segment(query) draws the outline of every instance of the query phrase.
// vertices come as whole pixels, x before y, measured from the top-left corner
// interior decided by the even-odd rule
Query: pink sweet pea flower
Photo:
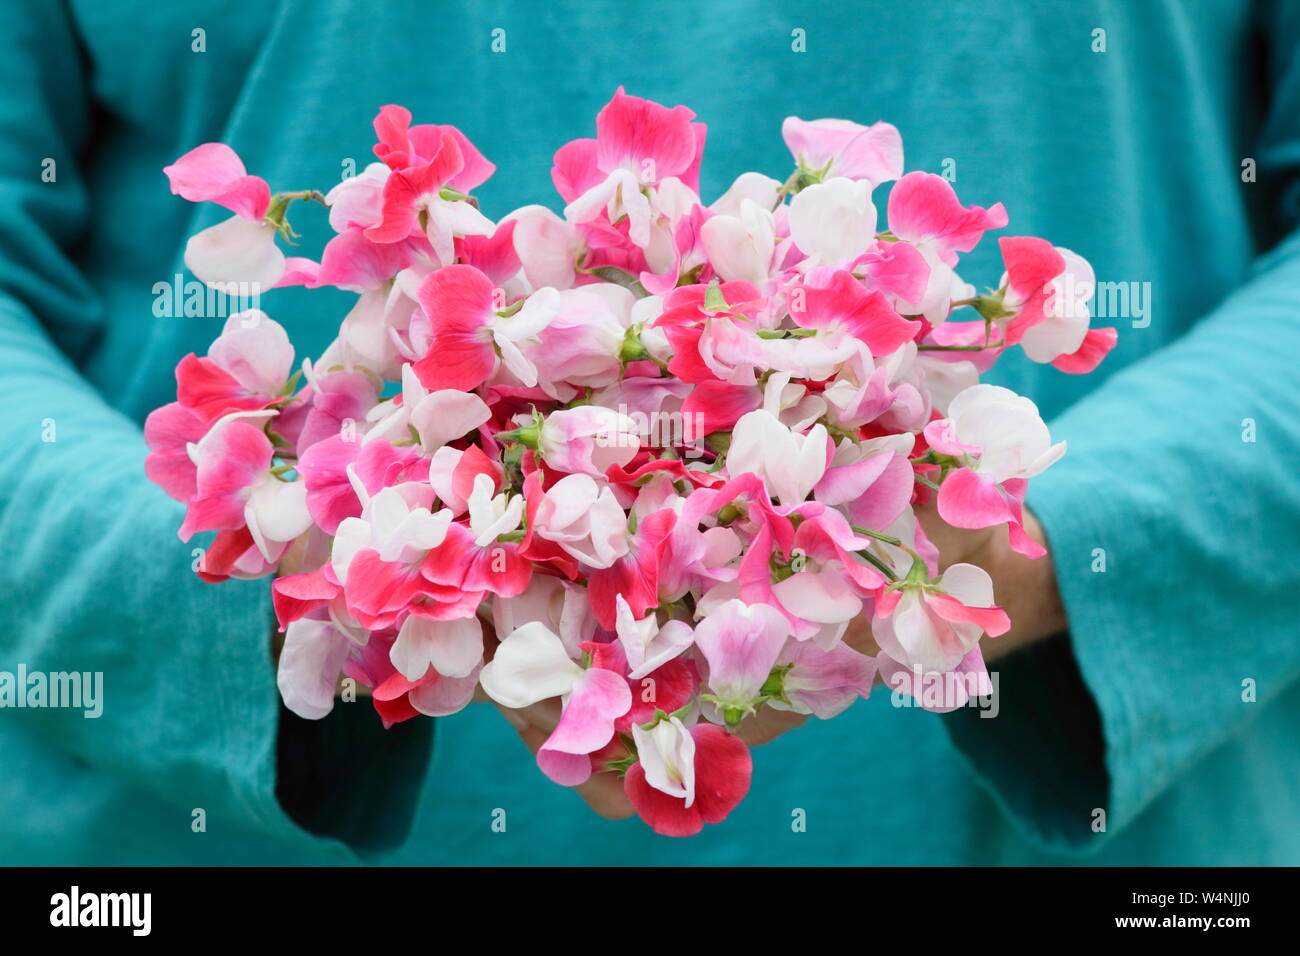
[[[564,551],[590,569],[608,568],[629,551],[627,517],[609,485],[599,485],[590,475],[574,474],[560,479],[543,494],[535,512],[529,515],[528,524],[529,532],[544,540],[554,542]]]
[[[782,672],[782,693],[788,703],[775,698],[767,704],[775,709],[813,715],[820,719],[829,719],[844,711],[856,700],[869,696],[877,668],[876,660],[855,650],[842,642],[825,651],[812,642],[790,640],[774,666]]]
[[[763,604],[750,605],[733,598],[711,611],[695,628],[695,643],[710,666],[707,682],[717,705],[729,724],[737,723],[752,710],[791,632],[790,625],[779,610]]]
[[[456,260],[473,266],[486,274],[495,283],[502,285],[513,279],[520,272],[522,265],[514,243],[514,233],[519,223],[512,221],[501,221],[493,233],[481,235],[473,234],[456,238]]]
[[[770,604],[785,615],[795,637],[800,640],[812,640],[825,649],[838,642],[848,623],[861,613],[864,599],[874,595],[886,583],[879,572],[858,558],[856,552],[868,547],[872,540],[856,536],[841,513],[812,501],[799,509],[800,522],[793,535],[780,549],[790,558],[788,575],[773,583],[771,570],[761,564],[767,545],[757,536],[743,564],[740,575],[742,599]]]
[[[371,696],[374,707],[386,727],[422,714],[435,717],[450,715],[463,709],[471,700],[477,686],[478,668],[463,678],[448,677],[431,668],[418,680],[412,681],[395,669],[391,661],[391,647],[395,640],[391,633],[374,633],[365,645],[356,649],[345,664],[344,674],[373,689]]]
[[[185,503],[195,494],[196,467],[189,455],[188,446],[199,442],[207,432],[209,426],[204,416],[178,402],[173,402],[152,411],[144,423],[144,437],[150,452],[145,461],[146,475],[172,498]]]
[[[368,496],[376,494],[385,487],[425,479],[429,473],[429,462],[413,447],[398,448],[384,440],[362,442],[355,436],[350,437],[336,433],[312,444],[301,453],[296,470],[302,475],[307,488],[307,504],[316,523],[325,534],[334,535],[343,519],[362,515],[362,503],[353,480],[358,481]]]
[[[855,525],[874,530],[886,528],[901,516],[910,502],[915,482],[913,469],[907,457],[911,443],[911,436],[903,436],[907,447],[900,451],[889,448],[892,437],[855,444],[847,441],[838,447],[834,458],[814,490],[816,499],[824,504],[842,507]]]
[[[316,273],[307,284],[310,288],[330,286],[360,293],[378,291],[387,296],[389,283],[395,275],[414,263],[428,246],[421,247],[422,240],[402,240],[390,243],[377,243],[366,237],[364,228],[349,226],[326,244]]]
[[[471,615],[451,620],[431,620],[411,613],[403,622],[390,652],[390,658],[395,668],[406,678],[413,681],[420,680],[431,667],[443,677],[464,678],[475,672],[482,660],[483,650],[482,626],[476,616]]]
[[[230,147],[220,143],[207,143],[195,148],[164,169],[174,193],[191,202],[212,201],[237,213],[232,218],[198,233],[188,241],[185,254],[185,265],[206,284],[245,296],[255,295],[276,285],[285,273],[285,257],[275,244],[276,225],[264,221],[271,203],[271,192],[265,180],[248,174],[241,159]]]
[[[615,734],[615,721],[632,706],[632,693],[625,678],[615,671],[595,666],[584,669],[570,658],[558,636],[538,621],[524,625],[505,638],[480,674],[480,683],[487,695],[502,706],[513,709],[526,707],[551,697],[564,697],[561,719],[537,755],[539,766],[552,780],[572,787],[585,781],[592,772],[590,754],[606,746]]]
[[[454,523],[449,527],[445,538],[429,552],[422,565],[422,574],[433,583],[458,590],[468,597],[488,593],[511,598],[526,591],[532,574],[532,565],[520,555],[519,543],[497,539],[518,529],[524,512],[523,496],[494,495],[495,483],[493,476],[480,473],[475,477],[473,490],[467,500],[469,524]]]
[[[593,639],[597,625],[586,597],[585,589],[552,575],[534,574],[523,593],[510,597],[494,595],[491,606],[491,618],[498,640],[502,640],[517,629],[528,623],[541,623],[559,636],[570,658],[578,658],[582,655],[581,645]]]
[[[425,482],[409,482],[383,489],[371,497],[357,479],[353,483],[364,504],[362,517],[342,520],[333,542],[331,561],[334,573],[343,586],[348,608],[361,624],[371,630],[396,626],[410,613],[435,621],[458,621],[474,615],[483,593],[469,593],[430,581],[421,570],[427,554],[444,541],[453,520],[449,509],[432,512],[433,489]]]
[[[705,124],[692,122],[695,113],[684,106],[668,108],[649,100],[629,95],[620,86],[611,100],[596,117],[597,138],[574,140],[557,151],[551,177],[565,202],[571,203],[590,190],[597,188],[618,170],[632,173],[632,183],[651,185],[674,176],[692,190],[698,189],[698,168],[705,137]]]
[[[629,673],[629,662],[622,641],[606,642],[591,641],[580,646],[581,652],[590,656],[591,666],[605,669],[624,676],[633,696],[632,706],[615,721],[615,731],[620,734],[630,734],[634,726],[654,722],[657,712],[674,713],[680,711],[692,704],[698,692],[700,683],[696,662],[687,656],[681,656],[665,661],[650,671],[634,679]]]
[[[539,434],[539,451],[549,467],[568,474],[581,474],[601,478],[609,468],[626,466],[636,455],[641,444],[638,424],[629,417],[613,409],[592,405],[584,405],[553,412],[546,417]]]
[[[999,241],[1006,269],[1001,285],[1005,287],[1002,305],[1012,316],[1006,325],[1004,343],[1009,346],[1019,343],[1032,361],[1051,364],[1074,375],[1092,371],[1118,339],[1114,328],[1090,329],[1090,302],[1096,289],[1095,275],[1089,263],[1068,249],[1053,247],[1045,240],[1032,237],[1005,237]]]
[[[926,710],[937,713],[947,713],[967,705],[972,698],[988,697],[996,691],[986,669],[980,646],[976,643],[953,670],[941,673],[934,672],[928,673],[906,667],[883,653],[877,659],[883,682],[897,693],[911,697]]]
[[[497,168],[481,154],[457,127],[449,125],[425,124],[410,126],[411,114],[404,106],[388,105],[381,108],[374,122],[378,142],[374,148],[375,155],[392,170],[402,170],[428,162],[438,156],[447,136],[454,140],[463,163],[448,181],[458,191],[469,193],[488,179]]]
[[[376,162],[368,165],[361,173],[345,179],[330,189],[325,198],[329,208],[329,224],[336,233],[343,234],[352,227],[365,229],[378,223],[382,215],[384,184],[391,172],[385,164]]]
[[[932,249],[941,261],[950,266],[957,264],[956,252],[969,252],[976,246],[986,231],[1005,227],[1009,221],[1001,202],[987,209],[979,206],[962,206],[949,182],[941,176],[915,170],[901,177],[891,190],[888,202],[887,216],[890,230],[896,236],[924,250]]]
[[[216,426],[193,448],[192,455],[197,467],[195,494],[189,501],[185,519],[179,531],[180,539],[187,542],[196,531],[237,530],[246,526],[259,550],[270,563],[277,560],[289,544],[311,526],[311,518],[306,506],[306,488],[302,481],[284,481],[270,473],[274,447],[261,429],[240,420],[230,420]]]
[[[480,672],[477,668],[467,676],[460,678],[451,677],[430,669],[422,679],[407,690],[407,699],[411,707],[420,714],[431,717],[445,717],[459,712],[469,705],[478,686],[478,677]],[[379,689],[375,688],[375,696],[379,695]],[[396,676],[401,679],[400,671]]]
[[[533,289],[551,287],[561,290],[571,289],[576,281],[575,264],[582,246],[582,240],[574,226],[543,206],[529,205],[510,213],[502,222],[516,222],[513,234],[514,244],[524,275]]]
[[[373,377],[361,372],[339,368],[319,375],[310,362],[304,362],[304,371],[309,387],[297,396],[306,406],[295,444],[299,459],[316,444],[331,437],[347,434],[353,436],[378,402],[378,384]],[[290,409],[302,407],[293,404]]]
[[[592,567],[588,581],[588,597],[594,614],[602,626],[611,630],[615,628],[617,615],[617,598],[621,596],[635,615],[642,615],[659,605],[658,583],[661,565],[676,518],[675,512],[666,508],[639,518],[634,532],[629,532],[626,520],[622,521],[622,540],[612,542],[612,549],[619,555],[605,567]]]
[[[651,101],[625,94],[622,87],[597,116],[597,139],[573,141],[557,151],[552,176],[566,203],[565,218],[577,224],[591,224],[598,231],[613,230],[612,225],[627,217],[626,235],[632,244],[658,260],[656,272],[679,267],[681,250],[675,240],[675,226],[697,201],[699,157],[703,149],[705,126],[691,122],[695,114],[684,106],[669,109]],[[656,254],[656,245],[673,248]]]
[[[761,284],[770,277],[776,245],[776,226],[771,210],[748,198],[742,198],[735,215],[717,214],[710,216],[702,225],[699,236],[701,244],[708,260],[719,277],[725,281],[740,280]]]
[[[985,231],[1006,226],[1008,220],[1004,209],[1000,203],[988,209],[977,206],[965,207],[961,205],[947,180],[939,176],[918,171],[903,176],[891,190],[888,207],[889,229],[900,239],[907,241],[919,251],[931,269],[924,293],[919,299],[909,297],[898,302],[898,308],[910,314],[921,314],[934,326],[947,319],[953,300],[968,298],[975,292],[954,273],[959,253],[970,251],[979,241]]]
[[[182,359],[176,369],[178,401],[209,423],[228,414],[262,410],[284,397],[285,387],[293,362],[294,352],[285,329],[261,311],[254,309],[232,315],[227,319],[221,335],[210,346],[206,358],[198,358],[191,354]]]
[[[655,721],[648,729],[638,724],[631,726],[631,732],[638,756],[638,763],[644,774],[644,783],[669,796],[683,799],[683,810],[689,810],[695,802],[695,740],[690,731],[677,716],[668,715]]]
[[[835,270],[823,286],[804,284],[794,287],[788,297],[791,302],[791,318],[802,328],[832,331],[841,327],[865,344],[874,357],[886,357],[917,337],[922,328],[921,322],[905,319],[895,311],[881,291],[870,292],[846,270]]]
[[[639,761],[630,767],[624,779],[625,792],[640,818],[661,835],[682,837],[698,834],[706,823],[721,823],[748,793],[752,771],[752,759],[744,742],[714,724],[699,723],[688,730],[693,744],[693,758],[689,772],[684,765],[691,748],[681,741],[675,727],[645,741],[656,751],[649,759],[657,786],[651,783],[646,767]],[[685,790],[688,777],[693,779],[693,798],[688,806],[686,798],[660,789]]]
[[[901,176],[903,168],[903,148],[899,131],[890,124],[881,121],[866,127],[848,120],[826,119],[807,121],[792,116],[785,119],[782,126],[782,137],[802,170],[822,172],[823,178],[842,177],[853,180],[865,180],[873,187]]]
[[[1022,531],[1021,510],[1026,480],[1042,472],[1066,452],[1065,441],[1054,445],[1033,401],[999,386],[979,384],[962,391],[950,402],[948,418],[932,421],[924,430],[924,437],[934,451],[956,457],[964,463],[945,477],[938,496],[939,515],[953,527],[977,529],[1008,523],[1012,548],[1030,557],[1040,557],[1045,550]]]
[[[338,680],[354,643],[328,619],[302,618],[288,624],[277,664],[277,686],[286,707],[292,712],[306,719],[321,719],[330,713],[334,706]]]
[[[360,643],[364,643],[366,633],[351,617],[342,598],[343,589],[330,564],[326,563],[314,571],[286,575],[276,578],[272,585],[272,600],[276,618],[281,630],[296,621],[309,617],[322,618],[328,616],[338,628]]]
[[[210,583],[219,583],[229,579],[250,580],[264,577],[276,571],[278,560],[270,561],[264,556],[255,543],[247,526],[236,530],[219,532],[198,562],[196,573],[199,578]]]
[[[560,304],[554,289],[543,289],[529,297],[514,315],[502,316],[496,288],[486,275],[470,265],[450,265],[430,274],[420,286],[418,297],[431,326],[432,348],[413,365],[421,383],[430,390],[455,389],[468,392],[480,386],[496,371],[499,359],[526,386],[537,384],[537,370],[520,349],[538,344],[538,335],[554,317]]]
[[[503,469],[500,463],[491,459],[476,445],[470,445],[464,451],[448,446],[441,447],[429,461],[428,479],[439,500],[458,518],[467,513],[469,500],[479,475],[487,475],[492,478],[494,487],[500,484]]]
[[[693,631],[688,623],[678,620],[669,620],[660,627],[653,613],[638,621],[622,594],[616,596],[617,615],[616,631],[629,667],[628,677],[636,681],[677,657],[694,643]]]
[[[986,571],[973,565],[959,563],[950,566],[936,581],[887,590],[877,602],[872,625],[873,636],[884,653],[906,667],[926,673],[941,673],[953,670],[976,645],[984,632],[995,638],[1011,627],[1006,613],[994,604],[992,581]]]
[[[366,238],[379,243],[398,242],[420,232],[419,213],[426,213],[425,234],[441,264],[450,264],[454,258],[454,238],[467,235],[491,235],[495,227],[468,200],[443,195],[444,186],[465,193],[482,183],[495,169],[455,127],[428,125],[410,127],[410,113],[404,108],[390,105],[382,108],[374,123],[379,140],[374,152],[392,171],[384,182],[381,220],[365,230]]]
[[[276,243],[277,228],[274,224],[261,221],[251,221],[240,216],[235,216],[197,233],[187,241],[184,257],[185,266],[205,284],[239,298],[253,298],[281,283],[287,268],[287,259]]]
[[[172,192],[191,202],[212,201],[227,208],[249,221],[259,222],[266,216],[272,196],[268,184],[259,177],[248,175],[242,161],[232,148],[222,143],[206,143],[195,148],[162,170],[168,177]]]
[[[599,388],[615,382],[623,372],[621,354],[633,298],[630,292],[612,284],[597,284],[559,293],[557,314],[539,334],[539,344],[525,351],[526,358],[537,367],[538,385],[550,395],[566,400],[574,394],[574,389],[584,387]]]
[[[415,429],[422,454],[430,457],[446,444],[477,430],[491,419],[491,409],[477,394],[453,388],[430,390],[423,386],[413,365],[403,364],[402,369],[402,400],[400,405],[388,405],[389,412],[375,424],[365,437],[366,442],[382,437],[397,441],[409,437],[409,429]]]

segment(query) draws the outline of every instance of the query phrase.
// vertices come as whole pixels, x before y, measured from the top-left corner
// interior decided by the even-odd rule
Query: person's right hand
[[[551,734],[560,719],[561,705],[559,698],[552,698],[522,709],[511,709],[495,705],[515,730],[530,752],[535,755]],[[621,778],[613,772],[596,772],[584,783],[573,788],[597,814],[607,819],[626,819],[636,812],[626,797]]]

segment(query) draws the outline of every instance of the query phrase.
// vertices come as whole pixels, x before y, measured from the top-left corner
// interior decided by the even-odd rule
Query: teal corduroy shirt
[[[1300,864],[1300,479],[1300,235],[1300,4],[1241,0],[797,2],[320,2],[31,0],[8,12],[0,52],[0,670],[102,672],[103,716],[53,709],[0,709],[0,863],[447,863]],[[989,378],[1033,397],[1070,453],[1031,485],[1029,501],[1048,534],[1072,631],[998,663],[998,716],[926,714],[879,691],[835,720],[813,723],[756,752],[752,793],[728,820],[687,841],[659,838],[638,821],[606,822],[542,777],[510,728],[488,707],[382,731],[367,704],[343,704],[317,724],[280,716],[269,649],[272,618],[266,581],[204,585],[191,572],[194,545],[176,539],[182,509],[144,478],[143,417],[173,397],[176,360],[207,348],[223,319],[157,316],[154,300],[181,275],[185,238],[228,213],[171,196],[160,168],[202,141],[226,141],[275,189],[325,188],[368,161],[377,107],[404,103],[419,121],[457,124],[499,167],[479,196],[494,219],[527,202],[559,205],[548,176],[554,149],[593,130],[593,116],[620,83],[634,94],[692,107],[709,128],[701,185],[708,202],[747,168],[784,178],[792,164],[778,134],[785,115],[891,121],[903,131],[907,168],[948,172],[965,203],[1006,203],[1012,234],[1043,235],[1094,263],[1120,344],[1094,376],[1073,377],[1011,357]],[[262,300],[306,356],[327,343],[350,299],[345,293],[285,290]],[[996,284],[1000,269],[992,236],[961,267],[977,286]],[[328,237],[323,212],[303,207],[293,218],[309,254]]]

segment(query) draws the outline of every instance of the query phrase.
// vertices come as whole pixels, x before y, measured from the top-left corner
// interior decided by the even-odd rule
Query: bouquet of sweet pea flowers
[[[190,238],[185,263],[199,279],[230,294],[293,285],[345,288],[358,296],[324,353],[299,365],[286,331],[258,308],[233,313],[205,357],[186,355],[176,368],[177,398],[147,419],[148,476],[187,507],[180,538],[216,531],[197,568],[204,580],[269,577],[282,639],[277,681],[286,706],[308,719],[329,713],[342,678],[365,685],[383,722],[455,714],[481,690],[508,709],[560,697],[563,715],[536,757],[542,773],[564,786],[613,771],[642,819],[661,834],[688,835],[724,819],[750,788],[751,755],[736,730],[766,707],[829,720],[869,691],[877,676],[935,711],[990,692],[979,641],[1009,629],[987,573],[970,563],[945,563],[916,516],[923,507],[957,529],[1007,528],[1011,547],[1030,557],[1043,552],[1020,524],[1027,481],[1062,455],[1031,401],[978,378],[1009,347],[1070,373],[1090,372],[1116,342],[1115,329],[1090,329],[1091,268],[1080,256],[1035,237],[1000,238],[1005,275],[983,295],[957,277],[958,257],[1009,220],[1002,206],[963,206],[944,177],[904,170],[900,134],[890,124],[787,118],[781,130],[796,167],[784,181],[748,171],[709,206],[697,191],[706,128],[686,106],[669,108],[619,91],[596,117],[596,136],[561,146],[551,171],[564,213],[533,204],[491,221],[473,193],[496,169],[455,126],[413,125],[407,109],[385,105],[375,119],[377,162],[330,189],[273,193],[225,144],[202,144],[165,169],[175,194],[228,207],[235,216]],[[296,237],[286,215],[296,200],[323,203],[335,233],[318,260],[285,256],[276,240]],[[879,653],[868,657],[843,640],[854,619],[867,620]],[[891,182],[882,217],[877,189]]]

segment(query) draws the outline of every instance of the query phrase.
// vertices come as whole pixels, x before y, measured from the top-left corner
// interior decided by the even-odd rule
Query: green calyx
[[[713,278],[710,282],[706,290],[704,302],[704,308],[709,311],[718,312],[729,310],[730,305],[721,291],[720,286],[717,280]]]
[[[793,667],[792,663],[774,667],[760,690],[761,698],[766,699],[772,699],[788,705],[790,703],[785,693],[784,682],[787,675]]]
[[[651,355],[641,340],[639,327],[634,325],[628,328],[619,349],[619,360],[625,364],[650,359]]]
[[[971,305],[987,322],[1009,317],[1014,314],[1004,308],[1004,301],[1005,289],[993,292],[977,295]]]
[[[288,222],[287,211],[290,204],[295,200],[308,200],[315,201],[329,208],[324,195],[315,189],[302,191],[278,193],[272,196],[267,212],[263,220],[265,224],[274,226],[284,240],[293,246],[299,235]]]
[[[529,425],[496,433],[495,440],[500,444],[507,445],[524,446],[537,451],[540,446],[540,434],[544,423],[544,419],[534,406],[532,410],[531,421]],[[511,454],[511,449],[507,448],[505,453],[507,457]],[[514,462],[520,461],[517,456]]]
[[[903,582],[903,586],[907,588],[925,587],[933,583],[928,570],[923,560],[918,557],[913,560],[912,565]]]
[[[747,516],[747,511],[743,506],[734,502],[730,502],[718,511],[718,521],[720,525],[728,525]]]
[[[533,425],[499,432],[494,436],[499,443],[509,443],[522,445],[537,451],[540,445],[540,427]]]

